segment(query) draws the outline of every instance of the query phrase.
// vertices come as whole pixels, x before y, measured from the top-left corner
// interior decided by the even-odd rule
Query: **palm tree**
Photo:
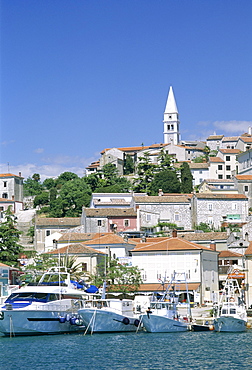
[[[61,266],[65,266],[67,268],[67,272],[69,272],[71,277],[72,278],[78,281],[82,278],[83,278],[83,274],[82,269],[81,270],[82,264],[80,263],[76,264],[77,257],[75,256],[69,256],[68,254],[64,254],[66,255],[60,257],[60,264]]]

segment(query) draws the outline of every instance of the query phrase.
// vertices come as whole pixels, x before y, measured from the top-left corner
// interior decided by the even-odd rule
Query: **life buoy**
[[[130,322],[130,320],[126,317],[124,318],[123,318],[122,322],[124,325],[128,325]]]
[[[134,324],[137,328],[138,327],[140,323],[141,322],[137,319],[134,320]]]

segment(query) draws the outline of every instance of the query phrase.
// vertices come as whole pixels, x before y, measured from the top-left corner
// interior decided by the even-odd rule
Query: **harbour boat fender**
[[[65,323],[66,319],[65,317],[59,317],[59,322],[61,323]]]
[[[70,323],[71,325],[75,325],[76,323],[76,317],[71,317],[70,319]]]
[[[65,320],[69,322],[70,320],[70,315],[68,314],[66,314],[65,318],[67,319]]]
[[[128,325],[130,322],[130,320],[126,317],[124,317],[122,321],[123,324]]]
[[[84,325],[83,324],[83,320],[79,318],[76,318],[75,323],[75,325],[80,326]]]
[[[138,327],[140,323],[141,322],[137,319],[134,320],[134,324],[137,328]]]
[[[209,330],[212,330],[210,331],[214,330],[214,326],[213,325],[209,325]]]

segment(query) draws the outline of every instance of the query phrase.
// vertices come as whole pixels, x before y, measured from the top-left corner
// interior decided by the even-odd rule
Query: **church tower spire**
[[[163,122],[164,124],[164,142],[165,144],[170,143],[174,143],[172,144],[176,145],[179,143],[179,135],[180,137],[179,128],[179,116],[177,107],[173,91],[172,86],[170,86],[169,92],[165,109]]]

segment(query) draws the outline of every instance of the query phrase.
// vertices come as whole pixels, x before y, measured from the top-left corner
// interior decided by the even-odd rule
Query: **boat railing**
[[[31,309],[33,310],[48,311],[67,311],[76,312],[85,305],[83,300],[79,300],[71,299],[72,300],[68,300],[58,301],[54,303],[42,304],[36,304],[32,305]]]

